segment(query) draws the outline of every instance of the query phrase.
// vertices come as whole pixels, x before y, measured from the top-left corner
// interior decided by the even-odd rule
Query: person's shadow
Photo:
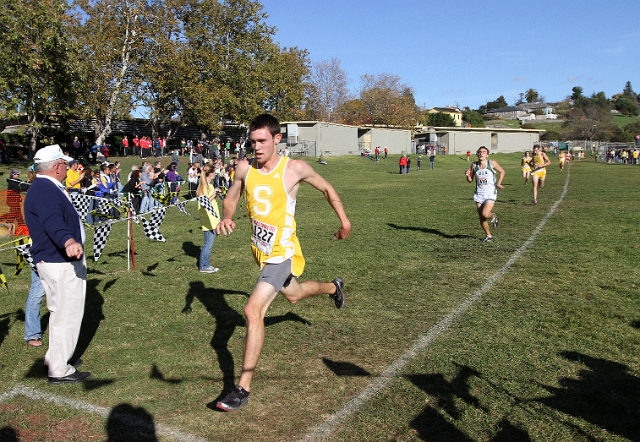
[[[228,348],[228,343],[237,327],[246,327],[245,317],[232,308],[225,299],[225,295],[237,295],[250,296],[246,292],[217,288],[207,288],[202,281],[190,282],[189,290],[185,298],[185,305],[181,313],[191,313],[193,300],[197,298],[216,320],[216,327],[210,344],[218,356],[218,363],[223,375],[223,389],[219,397],[209,404],[209,408],[215,408],[215,403],[235,388],[235,366],[233,357]],[[283,315],[268,317],[264,320],[265,326],[269,326],[286,321],[293,321],[302,323],[306,325],[311,325],[311,323],[293,312],[288,312]]]
[[[202,281],[190,282],[189,290],[185,298],[185,305],[181,313],[190,313],[192,304],[195,298],[199,300],[207,310],[216,320],[216,325],[214,334],[211,340],[211,346],[217,354],[219,367],[223,374],[223,379],[224,391],[230,391],[235,387],[234,380],[234,364],[233,357],[228,349],[228,343],[236,328],[245,326],[245,318],[228,305],[225,298],[225,294],[236,294],[250,296],[245,292],[222,289],[210,288],[206,288]]]
[[[106,426],[107,436],[107,442],[132,442],[136,441],[143,442],[157,442],[158,440],[156,433],[155,423],[152,415],[142,407],[135,407],[127,403],[118,405],[112,409],[107,420]]]
[[[102,320],[105,319],[103,312],[104,299],[101,294],[96,288],[101,281],[94,279],[89,279],[87,283],[85,306],[85,310],[83,318],[78,341],[73,357],[78,358],[82,356],[95,336]]]

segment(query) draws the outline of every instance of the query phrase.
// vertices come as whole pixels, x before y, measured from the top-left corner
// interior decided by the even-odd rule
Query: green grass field
[[[27,270],[14,279],[15,251],[0,251],[0,261],[10,288],[0,294],[0,414],[0,440],[163,440],[306,440],[445,441],[640,441],[640,384],[639,201],[640,167],[582,161],[560,172],[553,157],[537,206],[531,205],[531,187],[523,184],[519,168],[520,154],[492,155],[508,172],[495,209],[501,221],[492,243],[483,243],[472,196],[474,187],[464,179],[465,158],[437,156],[435,170],[418,171],[414,154],[411,174],[399,176],[396,155],[378,163],[359,157],[328,157],[326,166],[311,163],[339,192],[353,224],[352,236],[341,242],[332,239],[339,222],[322,195],[307,185],[300,189],[297,210],[298,232],[307,263],[303,279],[332,280],[336,275],[345,278],[347,306],[339,312],[326,295],[291,305],[279,296],[268,311],[265,346],[254,381],[248,408],[233,414],[211,410],[213,401],[239,376],[244,328],[243,307],[259,273],[249,250],[249,223],[244,210],[237,211],[238,229],[230,236],[216,238],[211,261],[221,272],[201,275],[195,267],[202,239],[198,221],[171,208],[161,228],[167,243],[147,241],[139,225],[134,225],[137,271],[127,271],[125,223],[115,224],[100,262],[94,263],[89,232],[87,305],[78,349],[92,378],[80,385],[48,386],[42,361],[47,347],[31,348],[24,343],[23,311],[30,280]],[[194,202],[187,209],[197,216]]]

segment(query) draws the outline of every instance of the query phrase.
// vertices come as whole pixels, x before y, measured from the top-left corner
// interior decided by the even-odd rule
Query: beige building
[[[424,127],[414,135],[414,141],[416,145],[424,144],[437,145],[443,154],[446,146],[446,153],[454,155],[466,155],[467,150],[473,154],[481,146],[488,147],[491,153],[502,153],[523,152],[532,149],[533,145],[539,143],[541,134],[546,130],[534,129],[486,128],[482,128]]]
[[[390,154],[411,153],[411,131],[407,130],[387,128],[351,126],[342,124],[311,121],[281,122],[283,138],[277,149],[284,150],[286,146],[293,155],[315,156],[358,155],[364,152],[372,152],[376,146],[380,146],[381,150],[386,146]]]

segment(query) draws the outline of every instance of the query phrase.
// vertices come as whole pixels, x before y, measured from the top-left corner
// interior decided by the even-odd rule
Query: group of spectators
[[[605,160],[608,163],[624,164],[628,164],[639,165],[639,160],[640,152],[638,148],[630,149],[618,149],[612,148],[607,150]]]

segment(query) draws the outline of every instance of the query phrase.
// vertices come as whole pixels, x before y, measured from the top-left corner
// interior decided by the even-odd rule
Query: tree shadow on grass
[[[460,234],[452,235],[445,233],[437,229],[426,228],[422,227],[418,227],[400,226],[393,223],[388,223],[388,226],[394,229],[399,230],[404,230],[417,231],[429,234],[437,235],[444,238],[449,239],[476,238],[474,236],[468,235],[464,235]]]
[[[634,441],[640,441],[640,379],[632,375],[628,367],[619,363],[599,358],[594,358],[577,352],[565,351],[559,355],[571,361],[584,365],[588,368],[579,370],[575,378],[564,377],[559,380],[560,387],[541,385],[544,389],[553,394],[551,397],[543,397],[531,399],[569,415],[580,418],[610,432]]]
[[[449,421],[461,418],[462,411],[457,404],[461,401],[465,404],[487,412],[480,404],[480,400],[471,394],[471,389],[469,385],[469,379],[473,377],[480,377],[481,373],[468,366],[459,365],[459,372],[451,381],[447,381],[442,374],[422,374],[406,376],[412,383],[429,395],[435,398],[436,406],[427,405],[420,414],[413,419],[410,425],[418,434],[421,440],[444,440],[467,441],[473,440]],[[528,441],[528,433],[518,429],[508,422],[503,420],[500,430],[493,440]],[[449,419],[444,414],[448,415]]]

